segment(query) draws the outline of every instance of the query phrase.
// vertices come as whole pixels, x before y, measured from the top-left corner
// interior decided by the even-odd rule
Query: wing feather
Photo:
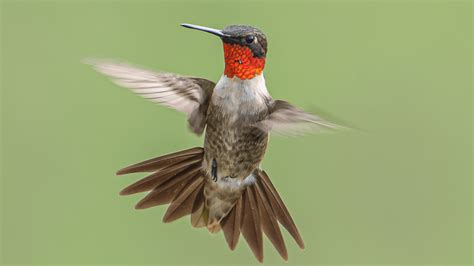
[[[271,131],[277,133],[284,135],[300,135],[308,133],[329,130],[345,129],[345,127],[330,122],[318,116],[306,112],[296,107],[285,101],[279,100],[274,100],[269,107],[269,115],[263,120],[257,123],[257,127],[267,132]]]
[[[84,62],[91,65],[97,71],[109,77],[117,85],[128,88],[135,93],[151,101],[184,113],[188,116],[188,122],[192,131],[199,135],[203,132],[205,125],[205,118],[210,97],[215,84],[214,82],[201,78],[187,77],[170,73],[156,72],[139,67],[120,62],[109,60],[105,60],[89,59]]]

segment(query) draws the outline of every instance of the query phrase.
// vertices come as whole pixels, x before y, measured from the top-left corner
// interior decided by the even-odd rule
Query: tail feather
[[[204,191],[204,184],[202,188],[196,197],[192,207],[191,216],[191,223],[193,227],[202,227],[206,226],[208,218],[208,212],[206,208],[205,207],[205,199],[203,189]]]
[[[120,169],[117,173],[117,175],[130,174],[128,173],[146,172],[155,171],[174,164],[181,162],[194,156],[202,156],[203,152],[203,148],[199,147],[194,148],[180,151],[170,154],[154,158]]]
[[[290,214],[272,183],[269,178],[265,171],[257,171],[258,179],[261,183],[266,193],[267,197],[276,216],[279,222],[285,227],[295,240],[301,249],[304,249],[304,243],[294,222]]]
[[[123,189],[120,193],[122,195],[128,195],[148,191],[153,189],[157,187],[176,176],[181,174],[190,169],[194,169],[200,166],[202,159],[198,157],[191,157],[191,158],[175,164],[167,166],[163,169],[156,172],[134,183]]]
[[[202,193],[203,189],[203,185],[202,177],[196,175],[194,179],[190,180],[182,190],[178,193],[176,198],[174,198],[163,218],[163,221],[167,223],[171,222],[184,216],[192,213],[193,205],[199,193]]]
[[[262,189],[260,183],[255,183],[255,189],[257,201],[257,205],[259,206],[261,221],[263,231],[268,238],[284,260],[287,261],[288,259],[288,255],[284,240],[280,230],[278,222],[274,213],[267,198]]]
[[[259,210],[255,197],[254,187],[249,185],[243,195],[244,201],[242,222],[240,228],[243,235],[252,251],[259,262],[263,262],[263,242],[261,226]]]
[[[209,211],[205,206],[204,200],[205,201],[204,196],[200,199],[198,198],[193,206],[193,210],[191,216],[191,223],[193,227],[198,228],[207,226],[208,221],[209,217]]]
[[[231,250],[234,250],[238,242],[240,234],[240,228],[242,216],[242,198],[238,199],[236,205],[232,209],[230,213],[226,217],[225,216],[221,222],[225,238]]]
[[[186,183],[197,175],[200,175],[200,165],[192,165],[195,167],[190,167],[176,175],[162,184],[153,189],[151,192],[136,204],[136,209],[143,209],[165,204],[170,203],[175,197],[186,185]]]

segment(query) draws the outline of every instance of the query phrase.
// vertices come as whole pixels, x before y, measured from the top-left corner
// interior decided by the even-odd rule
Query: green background
[[[265,239],[265,263],[293,265],[293,264],[471,264],[472,221],[472,10],[471,1],[262,1],[262,2],[66,1],[4,1],[1,6],[1,262],[5,264],[257,264],[242,238],[236,251],[229,251],[222,234],[210,235],[206,230],[191,228],[188,218],[162,225],[164,206],[137,212],[132,207],[141,196],[119,197],[118,191],[141,176],[114,176],[119,167],[162,154],[202,144],[203,140],[187,131],[184,115],[152,104],[115,85],[80,62],[83,57],[114,57],[155,69],[205,77],[217,81],[223,69],[221,41],[210,35],[185,29],[178,25],[184,22],[220,28],[230,24],[245,23],[260,27],[269,36],[269,53],[265,70],[267,85],[274,98],[285,99],[308,110],[323,110],[332,116],[362,130],[345,133],[306,136],[301,138],[273,137],[263,164],[290,210],[306,243],[306,250],[300,251],[288,234],[285,234],[290,257],[289,262],[285,264]]]

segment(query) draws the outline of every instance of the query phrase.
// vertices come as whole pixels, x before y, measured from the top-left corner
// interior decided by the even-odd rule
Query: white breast
[[[217,83],[212,96],[212,103],[221,107],[235,118],[240,114],[253,113],[261,111],[263,107],[266,108],[266,103],[270,97],[265,84],[265,80],[263,74],[255,76],[253,79],[242,80],[236,77],[232,78],[228,78],[227,76],[223,75]]]

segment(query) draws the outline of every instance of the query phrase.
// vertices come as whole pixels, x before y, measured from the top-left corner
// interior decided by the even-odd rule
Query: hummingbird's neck
[[[224,43],[224,48],[225,68],[224,73],[227,77],[232,78],[235,76],[243,80],[247,79],[251,79],[258,75],[261,75],[265,65],[265,58],[254,57],[254,56],[250,48],[236,44]]]

